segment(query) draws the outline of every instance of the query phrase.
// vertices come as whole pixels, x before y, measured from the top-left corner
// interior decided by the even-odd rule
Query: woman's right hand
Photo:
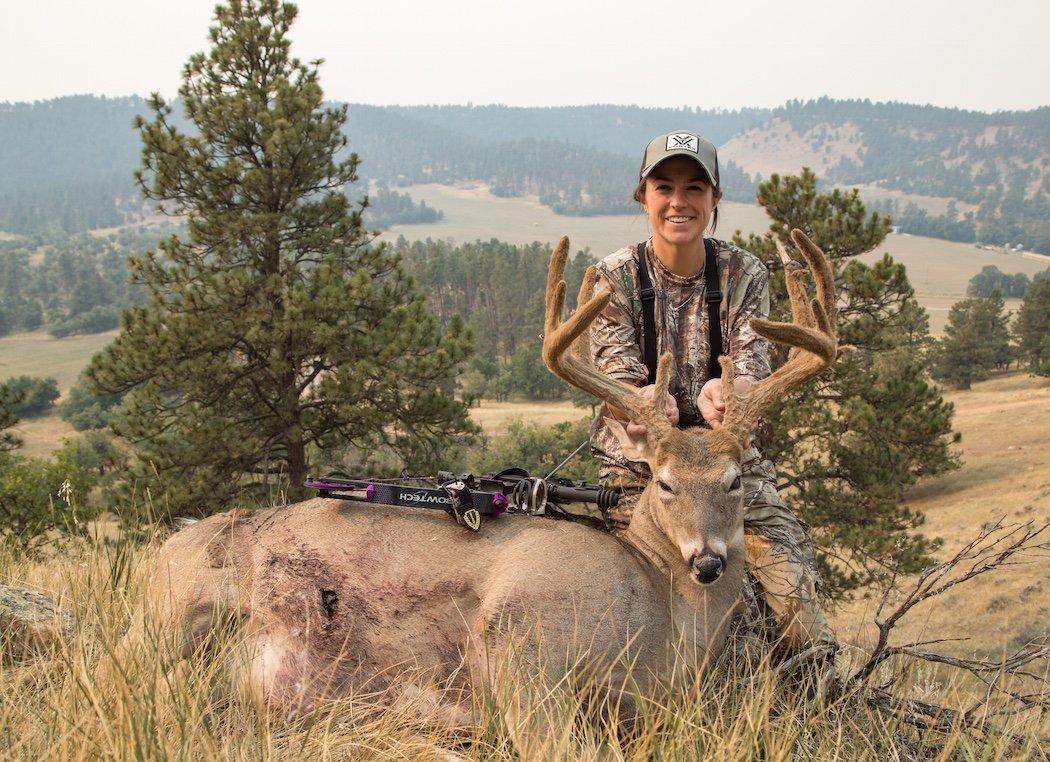
[[[679,410],[675,399],[671,394],[665,393],[664,410],[668,421],[672,426],[676,426],[679,420]],[[627,423],[626,428],[627,434],[631,436],[640,436],[645,434],[647,430],[646,424],[638,423],[632,421]],[[656,388],[655,384],[650,384],[642,387],[637,390],[638,394],[651,403],[656,395]]]

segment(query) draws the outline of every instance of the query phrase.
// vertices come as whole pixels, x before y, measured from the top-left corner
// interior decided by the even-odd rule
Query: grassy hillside
[[[603,256],[625,245],[642,240],[649,235],[647,220],[642,214],[586,217],[569,217],[556,214],[533,198],[496,198],[481,183],[452,187],[437,185],[416,185],[408,189],[412,196],[444,211],[445,218],[436,224],[393,227],[385,236],[415,239],[429,238],[463,241],[496,238],[513,243],[528,243],[536,240],[554,242],[562,235],[569,235],[575,249],[589,248],[597,256]],[[870,263],[886,252],[905,264],[920,301],[930,312],[931,330],[936,334],[942,331],[950,306],[963,297],[970,278],[988,264],[1010,273],[1021,272],[1031,276],[1050,267],[1050,257],[980,249],[973,245],[916,236],[891,234],[877,251],[861,258]],[[721,205],[720,226],[717,235],[730,238],[734,230],[759,233],[768,229],[768,218],[758,205],[726,202]],[[1016,309],[1020,301],[1008,300],[1007,309]]]
[[[1010,731],[1029,738],[1017,744],[997,733],[984,742],[960,732],[922,735],[856,696],[828,707],[803,703],[778,676],[736,663],[684,695],[645,703],[638,732],[628,739],[600,723],[590,726],[575,719],[580,704],[559,701],[543,752],[521,756],[509,745],[496,701],[517,695],[527,676],[512,672],[511,694],[498,693],[473,705],[472,727],[443,731],[420,723],[435,695],[406,684],[395,709],[375,710],[374,696],[360,694],[320,707],[303,723],[264,714],[238,688],[251,655],[233,628],[220,629],[196,657],[172,667],[155,636],[118,671],[109,663],[133,611],[141,604],[160,538],[145,545],[73,543],[51,557],[25,559],[0,550],[0,581],[51,594],[78,625],[60,641],[55,655],[15,665],[0,662],[0,728],[5,756],[22,759],[320,759],[683,759],[715,757],[721,760],[847,759],[852,760],[986,759],[1023,760],[1046,758],[1033,737],[1050,733],[1048,719],[1030,711],[1007,719]],[[966,463],[960,472],[921,484],[910,496],[914,505],[928,512],[928,532],[945,538],[944,556],[991,519],[1046,520],[1050,512],[1050,380],[1013,375],[975,385],[971,391],[954,394]],[[1044,557],[947,594],[898,629],[896,643],[923,637],[966,637],[970,640],[938,645],[939,650],[997,656],[1005,645],[1044,635],[1050,616],[1050,559]],[[922,700],[968,707],[979,692],[944,669],[922,668],[898,675],[887,669],[878,677]],[[861,655],[853,645],[870,643],[873,598],[862,598],[835,613],[834,621],[846,646],[842,664]],[[608,755],[610,737],[625,745],[624,757]],[[99,530],[115,538],[115,531],[107,525]]]
[[[1018,373],[975,384],[971,390],[946,393],[946,398],[956,406],[955,427],[962,435],[962,468],[954,473],[920,482],[908,497],[908,505],[926,514],[925,534],[945,541],[938,557],[947,558],[989,522],[1050,521],[1050,380]],[[976,651],[995,655],[1008,646],[1018,647],[1026,639],[1050,636],[1050,555],[1045,555],[952,590],[916,611],[913,619],[901,628],[900,638],[914,640],[934,636],[967,638],[951,646],[958,654]],[[837,612],[834,623],[848,641],[870,644],[876,633],[872,621],[876,597],[861,597]]]

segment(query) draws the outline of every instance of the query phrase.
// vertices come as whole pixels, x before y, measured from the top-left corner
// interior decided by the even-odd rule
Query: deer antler
[[[823,252],[801,230],[793,229],[790,236],[807,261],[816,283],[816,297],[808,300],[803,278],[804,268],[790,257],[781,242],[777,240],[777,248],[785,267],[785,274],[792,315],[792,323],[777,322],[756,318],[749,321],[757,333],[775,342],[792,347],[787,362],[768,377],[754,384],[745,395],[737,395],[734,389],[734,368],[727,356],[719,358],[723,371],[723,395],[727,405],[722,427],[738,441],[745,441],[763,411],[771,404],[792,389],[815,377],[832,365],[842,350],[838,347],[836,295],[832,268]]]
[[[645,424],[650,431],[657,436],[671,428],[663,411],[663,401],[666,395],[669,381],[670,353],[665,353],[659,360],[656,382],[657,389],[652,402],[639,395],[634,388],[606,375],[595,368],[591,359],[588,334],[591,323],[609,302],[611,295],[606,289],[593,294],[597,276],[594,266],[588,268],[580,289],[576,309],[567,321],[562,321],[566,288],[564,272],[569,246],[568,237],[562,237],[551,254],[547,283],[543,359],[550,370],[571,385],[628,413],[632,420]]]

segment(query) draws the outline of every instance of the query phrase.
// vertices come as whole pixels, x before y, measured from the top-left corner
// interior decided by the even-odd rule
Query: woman
[[[639,387],[642,395],[652,395],[654,374],[645,362],[647,300],[656,346],[647,353],[654,358],[671,351],[673,359],[672,382],[664,403],[669,421],[681,427],[699,425],[720,426],[725,408],[712,343],[718,344],[735,366],[738,391],[770,374],[767,341],[750,329],[750,317],[769,317],[768,272],[753,254],[723,241],[703,238],[708,227],[716,227],[721,190],[715,146],[696,134],[684,131],[654,137],[645,151],[634,196],[648,216],[652,236],[642,245],[624,247],[597,264],[598,280],[612,292],[612,299],[592,325],[591,344],[596,367],[606,374]],[[792,651],[821,645],[832,655],[836,644],[816,596],[818,577],[811,543],[800,521],[776,493],[774,467],[752,446],[744,453],[745,537],[749,569],[758,593],[775,617],[786,644]],[[618,532],[627,527],[637,496],[650,477],[647,464],[628,460],[604,422],[605,415],[627,420],[620,411],[605,407],[597,417],[592,432],[595,453],[601,461],[600,481],[625,493],[610,519]],[[641,424],[628,422],[628,434],[645,430]],[[716,267],[718,276],[707,283],[709,263]],[[714,311],[720,315],[716,327],[708,318]]]

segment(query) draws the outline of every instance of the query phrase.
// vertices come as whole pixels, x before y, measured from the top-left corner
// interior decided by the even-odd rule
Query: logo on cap
[[[673,133],[668,136],[665,149],[667,151],[683,149],[698,153],[699,144],[697,136],[689,133]]]

